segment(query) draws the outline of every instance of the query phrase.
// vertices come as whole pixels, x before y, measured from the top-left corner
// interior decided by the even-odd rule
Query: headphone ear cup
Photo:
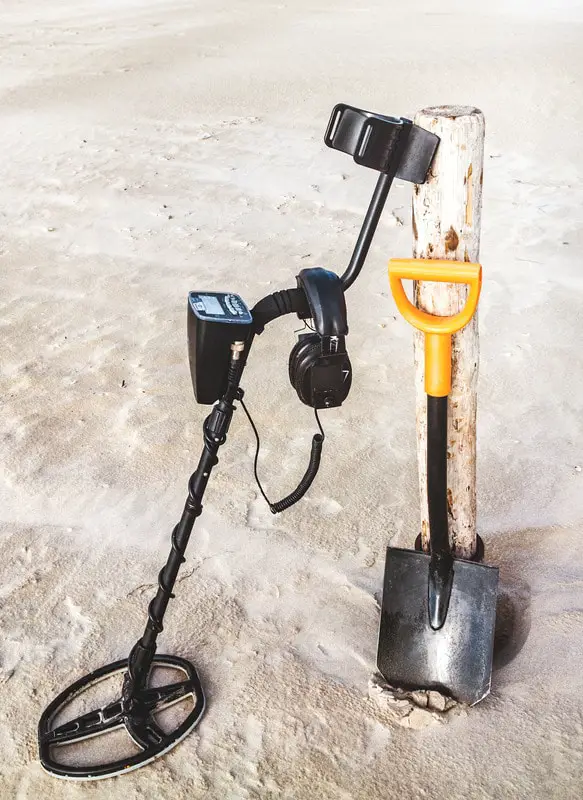
[[[296,370],[296,364],[298,353],[301,349],[304,343],[302,339],[299,339],[295,344],[292,349],[289,356],[288,365],[288,372],[290,383],[295,390],[295,383],[294,378]]]
[[[322,344],[319,334],[310,334],[302,337],[294,346],[290,354],[289,363],[289,373],[290,383],[296,391],[300,400],[305,404],[311,407],[311,399],[306,394],[305,378],[307,369],[311,367],[321,355]]]

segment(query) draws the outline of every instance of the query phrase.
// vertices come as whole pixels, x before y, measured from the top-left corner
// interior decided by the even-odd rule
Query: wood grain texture
[[[485,128],[483,113],[477,108],[456,106],[441,106],[422,110],[415,116],[415,124],[437,134],[441,140],[427,183],[414,186],[413,207],[414,257],[478,262],[479,253],[482,197],[484,136]],[[479,357],[478,319],[476,314],[471,322],[452,339],[452,389],[449,402],[448,437],[448,501],[450,541],[458,557],[470,558],[476,551],[476,439],[477,385]],[[421,527],[423,547],[429,549],[426,458],[427,434],[423,334],[415,332],[415,367],[417,438],[421,507]],[[414,287],[415,302],[420,308],[437,315],[456,314],[464,305],[468,289],[463,285],[419,282]]]

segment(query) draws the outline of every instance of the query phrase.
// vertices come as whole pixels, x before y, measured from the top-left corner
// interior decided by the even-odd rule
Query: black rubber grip
[[[254,329],[256,334],[261,334],[268,323],[281,316],[291,313],[297,313],[300,317],[305,318],[310,317],[310,311],[304,290],[297,288],[274,292],[261,300],[254,306],[251,312],[254,322]]]

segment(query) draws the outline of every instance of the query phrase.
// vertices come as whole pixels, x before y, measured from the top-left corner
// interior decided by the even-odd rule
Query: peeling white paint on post
[[[414,257],[479,262],[484,140],[485,125],[482,111],[471,107],[441,106],[422,110],[415,117],[416,124],[438,135],[441,139],[427,183],[414,186],[413,208]],[[477,385],[479,354],[478,323],[477,314],[466,328],[452,337],[452,389],[449,402],[448,441],[448,499],[450,540],[458,557],[471,557],[476,551],[476,436]],[[421,506],[421,528],[423,547],[428,551],[429,537],[427,498],[426,450],[427,444],[426,398],[424,390],[423,334],[415,332],[415,361],[417,437]],[[418,282],[414,289],[416,305],[436,315],[454,315],[464,306],[468,287],[456,284]]]

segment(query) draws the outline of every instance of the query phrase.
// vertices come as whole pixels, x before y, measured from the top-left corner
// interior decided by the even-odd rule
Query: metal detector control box
[[[238,294],[230,293],[193,291],[189,293],[187,330],[190,371],[196,401],[201,404],[214,404],[226,391],[228,372],[231,354],[230,350],[232,342],[239,341],[246,342],[252,330],[253,318],[246,304]]]

